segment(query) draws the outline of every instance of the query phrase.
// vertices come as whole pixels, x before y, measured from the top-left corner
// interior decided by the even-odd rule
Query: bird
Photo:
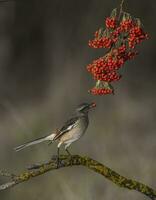
[[[96,107],[96,103],[92,102],[93,103],[83,103],[76,107],[76,109],[73,117],[66,121],[62,127],[54,132],[53,132],[48,135],[29,142],[23,144],[14,148],[15,151],[19,151],[27,147],[46,141],[50,141],[50,143],[55,142],[53,141],[58,141],[57,150],[57,166],[59,166],[59,158],[60,148],[63,143],[65,145],[65,149],[68,154],[71,158],[72,161],[72,156],[68,149],[69,146],[74,142],[81,138],[81,136],[83,136],[86,131],[89,124],[89,120],[88,113],[92,108]]]

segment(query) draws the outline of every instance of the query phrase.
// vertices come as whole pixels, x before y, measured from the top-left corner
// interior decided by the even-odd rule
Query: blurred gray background
[[[90,125],[85,136],[80,140],[71,146],[71,153],[87,155],[105,164],[123,175],[137,180],[156,188],[156,103],[156,91],[155,40],[156,30],[155,26],[156,12],[156,0],[125,0],[125,9],[133,15],[141,18],[146,30],[150,35],[150,40],[143,42],[138,48],[140,54],[135,60],[128,62],[122,70],[123,77],[120,82],[114,84],[116,94],[102,97],[92,96],[86,92],[94,85],[91,75],[86,72],[86,65],[103,54],[102,50],[91,49],[86,45],[93,34],[104,22],[105,17],[109,15],[112,9],[119,5],[120,0],[92,0],[78,1],[68,0],[64,1],[52,0],[21,0],[0,3],[0,168],[18,173],[28,165],[37,162],[47,160],[56,152],[56,144],[51,145],[41,144],[17,153],[13,151],[13,147],[25,142],[41,136],[61,126],[72,113],[77,105],[83,102],[96,101],[97,109],[90,113]],[[7,200],[27,199],[32,200],[47,200],[51,199],[58,200],[86,200],[121,199],[146,200],[145,196],[134,191],[119,188],[101,176],[82,167],[72,167],[53,171],[0,193],[0,199]],[[0,177],[0,184],[6,180]]]

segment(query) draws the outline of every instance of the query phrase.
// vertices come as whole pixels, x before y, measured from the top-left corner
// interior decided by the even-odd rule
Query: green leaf
[[[99,79],[96,83],[96,86],[94,87],[98,88],[99,88],[99,87],[101,83],[101,81]]]
[[[125,12],[124,11],[122,21],[131,19],[131,15],[129,13]]]
[[[135,18],[137,26],[141,27],[142,25],[141,20],[139,18]]]
[[[114,9],[113,9],[110,16],[111,18],[115,18],[117,15],[117,8],[116,8]]]
[[[102,37],[103,36],[104,28],[100,28],[98,32],[98,38]]]
[[[103,86],[105,89],[109,89],[114,90],[113,86],[109,83],[108,82],[104,82],[103,80]]]

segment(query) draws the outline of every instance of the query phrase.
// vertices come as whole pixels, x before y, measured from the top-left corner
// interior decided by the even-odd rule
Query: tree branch
[[[60,164],[59,168],[57,168],[57,156],[53,156],[52,159],[47,162],[39,164],[35,164],[31,166],[28,167],[26,171],[21,173],[18,175],[11,174],[7,172],[3,171],[0,171],[0,175],[3,176],[8,177],[12,180],[4,184],[0,185],[0,190],[4,190],[12,187],[20,183],[27,181],[32,178],[43,174],[51,170],[54,170],[65,167],[74,166],[84,166],[100,174],[117,185],[121,187],[129,189],[138,191],[150,198],[150,199],[155,200],[156,198],[156,191],[148,186],[137,181],[130,179],[127,178],[117,173],[108,167],[90,158],[89,157],[76,155],[72,156],[72,166],[71,164],[70,156],[62,155],[60,157]]]

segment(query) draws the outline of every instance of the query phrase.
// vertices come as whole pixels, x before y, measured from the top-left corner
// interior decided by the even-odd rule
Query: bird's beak
[[[94,102],[92,102],[89,107],[90,109],[96,107],[96,103]]]

